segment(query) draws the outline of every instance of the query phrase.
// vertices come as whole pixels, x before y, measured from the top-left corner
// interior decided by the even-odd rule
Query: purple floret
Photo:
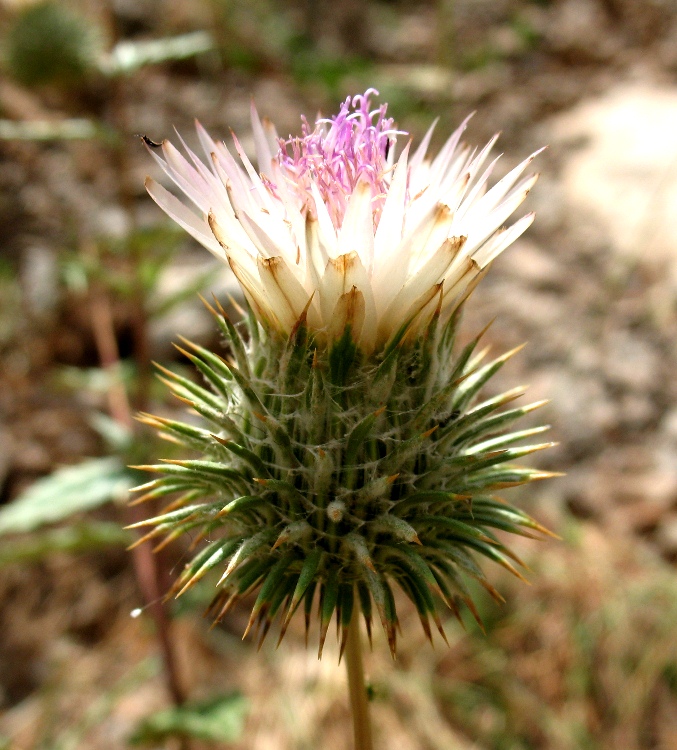
[[[376,223],[387,191],[394,154],[394,143],[398,135],[405,132],[396,129],[392,118],[386,117],[387,103],[370,110],[370,96],[379,92],[370,87],[364,94],[346,98],[338,114],[330,119],[319,119],[312,130],[306,118],[302,118],[302,136],[281,139],[277,158],[297,189],[309,190],[310,180],[315,181],[336,225],[340,226],[350,196],[361,177],[371,185],[374,202],[374,217]]]

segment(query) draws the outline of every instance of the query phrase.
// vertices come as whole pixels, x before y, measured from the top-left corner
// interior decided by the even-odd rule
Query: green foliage
[[[106,394],[114,382],[121,381],[126,385],[132,385],[135,373],[134,363],[130,361],[125,361],[115,370],[108,370],[98,367],[89,368],[70,366],[62,366],[54,375],[54,382],[57,387],[75,391],[84,390],[94,394]],[[95,430],[99,428],[95,425]]]
[[[36,482],[11,503],[0,509],[0,535],[29,532],[43,526],[64,520],[76,513],[87,511],[114,500],[121,501],[135,481],[135,475],[116,457],[89,459],[77,465],[63,468]]]
[[[120,528],[119,523],[88,521],[58,528],[41,531],[19,538],[3,540],[0,550],[0,566],[16,563],[25,563],[38,561],[51,553],[62,552],[73,554],[115,546],[128,546],[135,540],[130,533]]]
[[[116,135],[110,128],[105,125],[86,118],[68,118],[54,121],[43,120],[25,121],[17,121],[5,119],[0,120],[0,140],[53,141],[92,140],[97,139],[103,142],[114,142]]]
[[[11,75],[22,84],[32,86],[51,83],[70,84],[79,82],[95,68],[98,51],[97,34],[93,26],[82,16],[55,0],[47,0],[29,5],[19,12],[8,31],[6,38],[6,62]]]
[[[511,20],[511,26],[520,39],[526,51],[535,48],[540,41],[541,35],[525,15],[517,14]]]
[[[67,288],[75,293],[84,293],[92,281],[100,282],[115,295],[129,300],[142,292],[147,307],[146,314],[152,318],[160,318],[195,296],[213,282],[220,269],[216,263],[199,274],[191,275],[174,291],[161,296],[158,292],[161,277],[181,248],[185,246],[185,234],[173,223],[167,222],[150,227],[141,227],[118,239],[105,238],[99,241],[96,252],[88,256],[73,252],[62,257],[60,269],[63,282]]]
[[[111,76],[128,75],[145,66],[164,62],[188,59],[213,50],[215,45],[211,36],[206,31],[197,31],[176,36],[144,41],[124,41],[117,44],[106,58],[102,66],[103,71]]]
[[[104,441],[109,452],[120,455],[128,453],[134,449],[134,437],[131,429],[101,412],[95,412],[90,415],[89,420],[90,425],[97,431]]]
[[[202,386],[166,371],[176,395],[188,401],[207,423],[204,428],[146,415],[145,421],[202,456],[199,460],[174,460],[142,468],[160,475],[141,487],[141,500],[165,497],[173,501],[160,515],[136,525],[153,527],[146,537],[175,539],[193,529],[209,540],[177,579],[172,592],[182,594],[214,568],[222,572],[209,612],[218,619],[242,596],[258,591],[247,631],[256,625],[262,642],[278,613],[283,633],[296,608],[304,603],[307,625],[316,590],[320,601],[320,654],[331,616],[336,613],[343,648],[347,633],[346,614],[357,601],[370,632],[373,603],[394,654],[397,616],[391,585],[398,585],[415,605],[428,638],[431,618],[444,637],[438,610],[440,600],[457,616],[462,602],[480,619],[465,580],[475,580],[500,601],[475,560],[479,556],[493,561],[518,576],[519,559],[496,535],[496,530],[530,537],[546,530],[493,492],[549,476],[513,463],[549,443],[515,448],[513,444],[540,432],[541,428],[506,434],[506,428],[541,404],[505,409],[524,389],[482,400],[480,390],[514,351],[484,365],[482,354],[474,356],[477,339],[455,355],[456,318],[443,325],[435,315],[423,337],[406,343],[404,328],[380,357],[365,359],[347,334],[329,346],[317,344],[301,319],[287,341],[269,334],[250,318],[248,331],[235,328],[224,314],[214,313],[239,365],[196,346],[187,355],[205,378]]]
[[[459,62],[461,68],[466,71],[480,70],[502,60],[502,53],[495,47],[487,42],[483,42],[465,52]]]
[[[191,738],[209,742],[234,742],[240,738],[248,710],[248,702],[239,692],[216,696],[203,701],[190,703],[161,711],[146,719],[142,722],[130,740],[132,744],[141,744],[162,742],[175,737]]]
[[[220,43],[224,60],[229,65],[250,72],[255,72],[274,60],[278,63],[286,58],[286,51],[290,41],[294,35],[294,24],[289,14],[272,0],[211,0],[216,26],[221,38]]]
[[[373,73],[373,65],[365,58],[355,55],[340,54],[326,49],[326,45],[319,44],[308,29],[309,17],[314,13],[311,8],[299,9],[281,6],[270,0],[212,0],[217,27],[220,31],[222,56],[226,64],[253,74],[272,67],[276,69],[284,68],[299,85],[321,86],[325,95],[332,98],[344,96],[343,83],[348,78],[364,81]]]
[[[22,316],[15,314],[21,305],[21,288],[17,274],[12,264],[6,258],[0,258],[0,297],[2,301],[0,308],[0,346],[4,347],[11,343],[22,326]]]
[[[290,53],[291,73],[296,82],[302,85],[315,84],[322,84],[327,96],[334,98],[344,95],[342,84],[348,77],[366,80],[369,76],[373,67],[368,60],[358,56],[341,56],[333,55],[308,44],[295,43]]]

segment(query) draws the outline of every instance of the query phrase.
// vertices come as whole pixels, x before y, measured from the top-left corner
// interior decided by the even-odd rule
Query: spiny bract
[[[319,602],[320,656],[331,618],[336,613],[343,649],[354,606],[360,608],[370,636],[374,606],[395,654],[397,617],[393,583],[414,602],[427,637],[431,636],[430,617],[444,636],[435,601],[442,600],[458,617],[460,601],[478,616],[463,579],[476,578],[498,601],[502,598],[487,581],[474,558],[478,553],[522,577],[513,564],[521,561],[494,534],[495,529],[528,536],[546,530],[527,515],[491,493],[545,477],[546,473],[516,466],[511,462],[550,444],[510,447],[546,428],[506,432],[508,426],[543,403],[504,408],[525,391],[520,387],[486,400],[477,399],[480,389],[516,350],[483,365],[483,353],[474,354],[479,336],[454,356],[457,316],[443,324],[435,313],[423,335],[410,344],[401,340],[404,328],[379,358],[366,358],[352,340],[349,329],[331,348],[317,347],[302,316],[289,338],[266,332],[253,316],[235,327],[224,312],[212,310],[230,346],[232,362],[193,344],[187,354],[204,378],[206,388],[166,370],[173,392],[192,406],[209,424],[204,428],[144,414],[143,419],[183,445],[202,454],[201,458],[140,467],[164,475],[143,486],[142,500],[180,494],[160,515],[137,525],[155,527],[145,538],[166,536],[166,542],[192,531],[209,540],[183,571],[170,593],[183,593],[214,568],[223,571],[208,613],[219,620],[237,600],[257,591],[248,628],[260,625],[262,642],[276,616],[281,621],[281,639],[296,608],[303,607],[308,629],[314,598]]]

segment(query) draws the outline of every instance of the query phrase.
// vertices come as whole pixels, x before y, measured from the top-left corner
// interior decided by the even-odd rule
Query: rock
[[[665,415],[661,421],[661,427],[662,431],[673,444],[677,446],[677,406],[669,410]]]
[[[648,391],[656,388],[660,364],[657,353],[653,347],[644,339],[623,330],[615,330],[607,336],[604,343],[605,353],[605,373],[609,382],[632,390],[643,391]]]
[[[13,447],[11,434],[9,430],[4,429],[4,427],[0,426],[0,491],[4,490],[3,489],[11,468],[12,460]]]
[[[569,503],[579,515],[601,517],[606,527],[624,533],[655,534],[658,538],[674,516],[677,497],[677,469],[671,454],[660,444],[651,441],[642,445],[618,445],[607,449],[583,468],[579,468],[569,479]]]
[[[677,17],[672,22],[668,31],[665,35],[662,41],[658,46],[657,51],[660,60],[665,66],[674,70],[677,69],[677,46],[674,41],[677,36]]]
[[[606,0],[606,4],[617,20],[623,24],[627,37],[631,43],[642,44],[649,44],[662,37],[669,39],[674,47],[674,36],[669,36],[671,29],[670,21],[677,18],[677,6],[673,0]]]
[[[96,213],[92,220],[94,232],[102,237],[117,240],[123,240],[128,236],[132,228],[129,214],[121,206],[112,204],[102,206]]]
[[[25,249],[22,259],[21,278],[24,296],[29,311],[38,319],[44,319],[54,312],[59,299],[59,270],[56,254],[52,249],[39,245],[31,245]]]
[[[605,433],[617,423],[617,414],[615,406],[604,389],[598,378],[580,373],[574,373],[564,370],[559,370],[552,373],[547,389],[540,388],[546,392],[551,400],[549,409],[554,414],[553,423],[569,448],[577,452],[594,453],[601,449],[605,441]]]
[[[500,265],[505,274],[518,279],[535,288],[559,288],[566,283],[566,276],[561,265],[557,261],[552,253],[545,250],[530,240],[522,238],[509,250],[509,261]]]
[[[420,54],[435,44],[435,39],[437,20],[434,12],[430,9],[421,6],[417,8],[415,12],[395,14],[388,6],[379,4],[375,21],[370,32],[371,47],[374,52],[390,60],[407,59]]]
[[[551,242],[552,235],[560,231],[561,227],[566,224],[567,214],[560,184],[555,171],[547,162],[548,152],[540,155],[535,164],[536,171],[540,171],[539,180],[535,188],[530,193],[527,199],[529,210],[536,212],[536,222],[526,237],[532,237],[534,232]],[[544,140],[540,141],[540,132],[533,141],[537,145],[547,145],[549,135],[544,135]],[[520,244],[531,241],[524,237],[520,239]],[[554,255],[553,248],[548,249],[549,254]]]
[[[231,271],[204,252],[198,256],[191,254],[173,261],[161,275],[157,291],[157,300],[165,300],[173,296],[213,269],[213,273],[201,292],[206,299],[211,300],[212,292],[227,309],[229,294],[238,300],[242,299],[241,290]],[[153,319],[150,325],[150,334],[152,357],[161,359],[171,355],[178,333],[196,343],[206,343],[215,334],[216,328],[212,317],[200,300],[197,291],[186,299],[179,303],[166,313]]]
[[[632,432],[650,427],[656,415],[656,410],[653,402],[647,395],[640,393],[627,393],[617,400],[617,407],[618,423],[619,427]]]
[[[602,8],[602,4],[589,0],[569,0],[555,4],[549,23],[543,30],[546,39],[553,51],[574,62],[600,62],[608,60],[618,51],[619,41],[612,33],[609,22]]]
[[[677,513],[673,513],[664,519],[656,535],[656,542],[661,552],[670,559],[677,559]]]
[[[677,87],[661,87],[644,84],[624,84],[595,99],[587,101],[553,120],[549,127],[554,149],[562,161],[561,184],[570,224],[579,235],[602,246],[608,246],[621,266],[629,270],[638,265],[650,271],[659,282],[677,292],[677,205]]]

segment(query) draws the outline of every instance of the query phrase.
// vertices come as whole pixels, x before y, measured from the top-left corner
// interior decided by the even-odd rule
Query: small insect
[[[161,148],[162,143],[157,143],[150,139],[147,135],[143,134],[137,134],[137,137],[140,137],[148,147],[153,148]]]
[[[384,157],[387,161],[388,158],[391,146],[391,142],[389,138],[388,140],[387,138],[385,148]]]

